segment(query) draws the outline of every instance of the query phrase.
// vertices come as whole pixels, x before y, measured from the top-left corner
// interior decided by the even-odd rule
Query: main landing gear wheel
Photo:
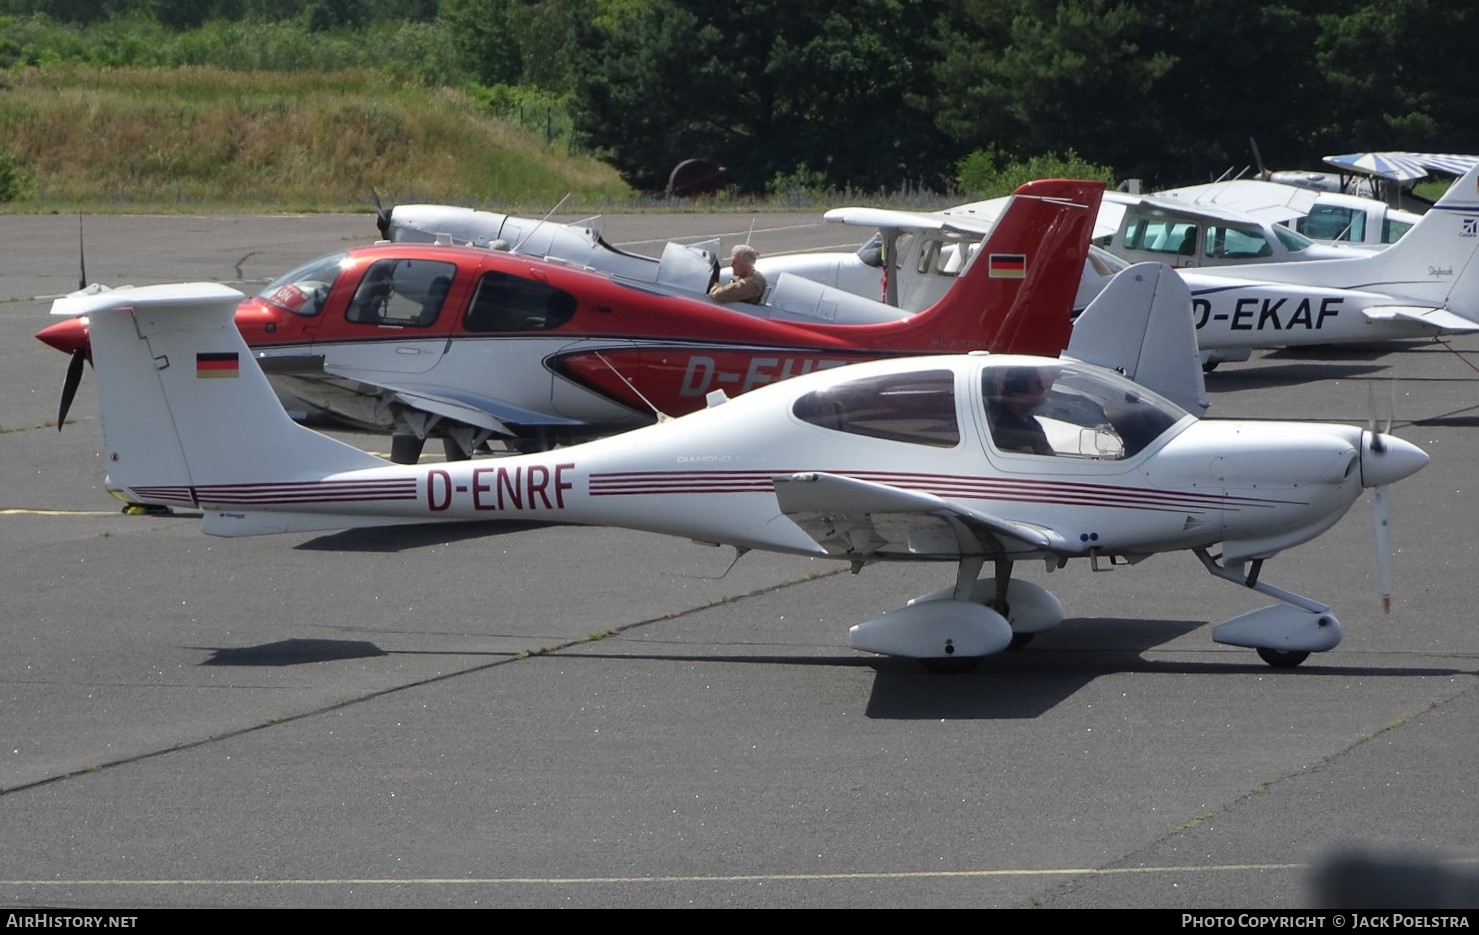
[[[924,668],[930,672],[938,674],[963,674],[974,670],[983,660],[985,656],[950,656],[946,657],[931,657],[918,659]]]
[[[1008,650],[1020,650],[1029,644],[1037,633],[1034,632],[1014,632],[1008,646]]]
[[[1293,668],[1304,662],[1310,654],[1306,651],[1285,651],[1261,647],[1256,650],[1261,659],[1271,666],[1278,668]]]

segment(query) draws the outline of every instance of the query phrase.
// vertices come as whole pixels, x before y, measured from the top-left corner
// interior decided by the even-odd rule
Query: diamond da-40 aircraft
[[[1202,420],[1108,368],[1058,358],[980,353],[889,358],[796,376],[726,400],[717,392],[704,410],[626,433],[548,452],[422,465],[395,465],[291,421],[236,326],[237,292],[219,284],[192,283],[67,296],[54,302],[53,314],[90,317],[107,484],[131,501],[197,508],[208,535],[241,536],[454,520],[548,522],[625,527],[724,545],[846,561],[857,571],[877,561],[927,561],[955,565],[953,584],[850,629],[850,644],[861,651],[921,659],[931,668],[963,668],[1061,622],[1065,610],[1050,591],[1013,574],[1017,563],[1040,560],[1051,570],[1080,559],[1098,568],[1187,549],[1213,574],[1280,601],[1215,626],[1215,641],[1254,648],[1270,663],[1286,667],[1339,643],[1342,629],[1327,605],[1268,584],[1260,572],[1265,561],[1330,529],[1366,487],[1379,492],[1427,463],[1422,450],[1390,435],[1345,425]],[[1130,326],[1090,309],[1081,325],[1106,363],[1122,366],[1138,357],[1177,362],[1198,378],[1184,285],[1162,264],[1143,264],[1120,282],[1138,287],[1142,319]],[[1379,532],[1386,526],[1385,495],[1376,498]],[[1381,547],[1383,587],[1390,569]]]
[[[985,237],[980,261],[936,302],[915,314],[796,276],[777,276],[764,304],[718,304],[706,295],[713,265],[706,253],[668,249],[655,272],[592,270],[569,261],[477,247],[420,243],[381,243],[331,254],[294,269],[242,304],[235,319],[289,408],[311,424],[393,435],[392,460],[412,464],[428,436],[443,438],[449,457],[465,457],[492,438],[517,451],[547,448],[649,424],[657,413],[675,416],[698,408],[714,388],[734,394],[797,374],[876,357],[986,349],[1057,355],[1067,344],[1075,283],[1061,272],[1081,266],[1102,184],[1045,179],[1023,186]],[[70,320],[40,331],[38,338],[74,356],[63,393],[62,418],[81,376],[87,333],[85,322]],[[587,261],[607,263],[611,251],[596,250]]]

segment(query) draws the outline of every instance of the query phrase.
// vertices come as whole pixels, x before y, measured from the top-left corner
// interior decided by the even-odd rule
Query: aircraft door
[[[339,327],[345,340],[346,364],[354,369],[398,373],[425,373],[438,363],[446,351],[466,287],[457,288],[457,266],[451,262],[400,257],[377,260],[366,269],[344,311]],[[321,340],[334,340],[325,334]]]

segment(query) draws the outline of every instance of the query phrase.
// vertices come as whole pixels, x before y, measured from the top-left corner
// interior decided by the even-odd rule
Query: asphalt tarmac
[[[1315,906],[1317,870],[1352,848],[1379,860],[1445,861],[1470,894],[1479,869],[1479,628],[1475,628],[1479,338],[1259,355],[1210,375],[1211,415],[1364,422],[1395,399],[1396,433],[1428,450],[1432,464],[1393,489],[1396,605],[1386,618],[1377,602],[1370,507],[1364,498],[1326,535],[1267,564],[1263,579],[1332,604],[1346,641],[1295,670],[1271,670],[1250,651],[1211,643],[1209,625],[1269,601],[1206,574],[1191,555],[1165,555],[1133,567],[1025,572],[1064,600],[1070,619],[1023,650],[990,658],[973,674],[945,676],[847,648],[847,627],[950,582],[952,568],[881,566],[851,577],[840,564],[720,550],[644,534],[575,528],[430,527],[226,540],[204,537],[192,516],[124,516],[102,486],[93,383],[87,378],[63,432],[54,423],[65,358],[30,337],[48,322],[49,295],[77,288],[77,217],[0,217],[0,905],[7,907],[1124,907],[1271,911]],[[371,216],[85,218],[87,279],[119,284],[214,279],[251,291],[301,261],[374,236]],[[664,239],[751,238],[762,253],[857,242],[856,232],[784,213],[776,216],[650,215],[608,218],[608,240],[654,254]]]

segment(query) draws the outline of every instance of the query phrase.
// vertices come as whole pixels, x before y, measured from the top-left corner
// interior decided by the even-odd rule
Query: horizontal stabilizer
[[[1406,320],[1432,327],[1435,331],[1466,333],[1479,331],[1479,322],[1472,321],[1446,309],[1416,306],[1370,306],[1362,310],[1363,317],[1375,321]]]

